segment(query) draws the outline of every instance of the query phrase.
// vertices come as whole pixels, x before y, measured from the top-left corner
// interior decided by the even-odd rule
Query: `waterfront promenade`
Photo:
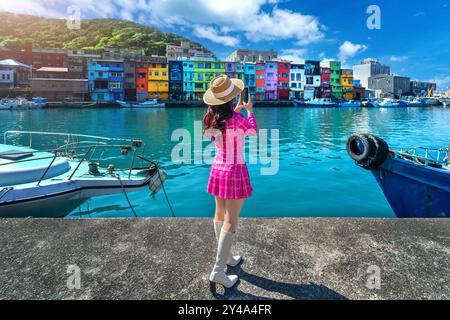
[[[237,236],[236,252],[244,255],[245,262],[242,266],[230,270],[240,276],[240,283],[233,289],[224,291],[220,288],[213,296],[209,289],[208,275],[213,263],[215,241],[211,219],[0,219],[1,244],[0,249],[0,299],[258,299],[450,299],[450,221],[446,219],[300,219],[242,219]],[[81,273],[81,289],[67,289],[67,279],[72,275],[66,271],[69,264],[79,266]],[[380,288],[374,288],[371,280],[377,267],[380,271]]]

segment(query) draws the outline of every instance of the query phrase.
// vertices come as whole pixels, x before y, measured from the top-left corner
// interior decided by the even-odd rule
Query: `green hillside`
[[[181,36],[170,33],[162,32],[154,28],[138,24],[133,22],[114,19],[104,19],[82,20],[80,30],[71,30],[66,27],[66,20],[60,19],[47,19],[29,15],[15,14],[0,12],[0,21],[2,21],[0,29],[0,47],[13,47],[20,46],[25,43],[31,42],[35,48],[62,49],[101,49],[106,47],[121,48],[140,48],[145,50],[147,54],[153,54],[164,55],[166,44],[172,44],[179,45],[181,40],[189,40]]]

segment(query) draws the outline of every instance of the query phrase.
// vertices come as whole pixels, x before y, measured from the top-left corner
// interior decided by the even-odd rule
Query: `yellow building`
[[[168,63],[148,63],[148,98],[158,98],[162,100],[168,100],[169,94],[169,80]]]
[[[354,99],[353,94],[354,89],[353,78],[353,70],[351,69],[342,69],[341,72],[340,80],[342,87],[342,95],[343,99],[350,100]]]

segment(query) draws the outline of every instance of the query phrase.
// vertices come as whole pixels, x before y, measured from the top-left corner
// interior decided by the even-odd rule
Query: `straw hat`
[[[233,99],[244,90],[244,84],[242,80],[233,78],[230,79],[227,75],[221,75],[213,78],[210,82],[210,87],[203,96],[203,101],[208,105],[219,105],[227,103]]]

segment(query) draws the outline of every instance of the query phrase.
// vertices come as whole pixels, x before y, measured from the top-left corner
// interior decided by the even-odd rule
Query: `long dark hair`
[[[234,108],[233,107],[233,100],[221,105],[217,105],[213,106],[209,105],[207,110],[204,116],[203,120],[205,127],[203,131],[205,133],[209,129],[217,129],[224,133],[226,126],[226,121],[232,117]]]

